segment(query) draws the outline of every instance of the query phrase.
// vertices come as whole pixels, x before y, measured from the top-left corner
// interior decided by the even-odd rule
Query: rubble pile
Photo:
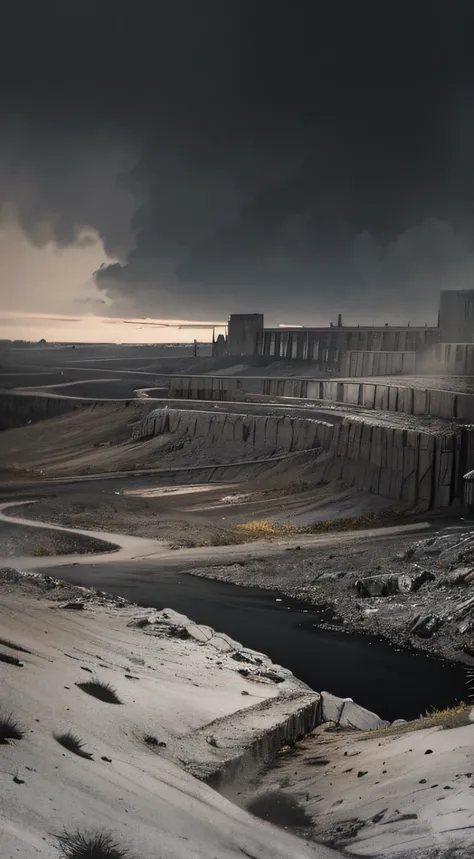
[[[419,639],[430,639],[439,634],[443,629],[457,640],[457,649],[462,648],[465,654],[474,655],[474,531],[463,531],[452,529],[414,542],[404,551],[389,559],[378,574],[370,573],[357,579],[348,587],[354,587],[359,597],[371,601],[370,613],[380,611],[380,603],[387,597],[406,596],[404,608],[410,610],[407,620],[409,634]],[[409,595],[419,595],[410,604]],[[394,615],[402,612],[395,610]]]

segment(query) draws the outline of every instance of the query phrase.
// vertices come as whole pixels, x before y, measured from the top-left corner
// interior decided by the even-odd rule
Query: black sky
[[[367,317],[434,319],[439,288],[474,286],[474,8],[471,2],[318,2],[270,0],[156,0],[84,0],[80,3],[20,1],[6,4],[0,31],[0,202],[14,204],[21,225],[38,245],[50,234],[61,245],[77,241],[84,226],[100,231],[106,251],[122,261],[99,270],[96,283],[120,306],[121,297],[133,300],[137,313],[203,318],[259,309],[286,322],[329,317],[340,311],[357,322]]]

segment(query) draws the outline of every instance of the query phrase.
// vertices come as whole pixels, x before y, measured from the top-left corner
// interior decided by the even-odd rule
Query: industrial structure
[[[286,327],[265,328],[263,314],[232,314],[229,319],[226,351],[231,356],[259,356],[269,361],[280,360],[312,361],[320,370],[337,371],[348,376],[387,375],[423,372],[474,375],[474,290],[446,290],[441,292],[437,326],[393,326],[386,324],[382,326],[345,326],[340,314],[337,323],[326,327]]]

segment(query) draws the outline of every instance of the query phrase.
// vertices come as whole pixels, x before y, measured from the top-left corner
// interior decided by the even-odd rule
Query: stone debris
[[[418,568],[413,571],[400,574],[383,574],[360,579],[355,582],[355,587],[359,596],[364,597],[386,596],[401,593],[417,592],[424,584],[435,580],[435,574],[429,570]],[[419,565],[413,565],[416,569]]]
[[[145,634],[153,636],[178,639],[184,642],[193,641],[204,646],[208,646],[221,661],[215,663],[222,666],[222,655],[226,658],[225,665],[246,678],[263,683],[282,684],[293,676],[289,670],[275,664],[265,655],[243,647],[237,642],[224,633],[217,632],[210,627],[196,623],[185,616],[169,609],[159,611],[149,611],[132,619],[127,625],[134,628],[142,629]],[[239,667],[243,663],[246,667]]]
[[[324,691],[321,694],[321,722],[333,722],[336,727],[365,731],[369,731],[378,730],[389,727],[390,723],[382,719],[374,713],[357,704],[350,698],[340,698]]]
[[[411,630],[414,634],[420,638],[431,638],[441,625],[442,623],[441,618],[435,615],[427,615],[422,617],[418,616],[412,625]]]

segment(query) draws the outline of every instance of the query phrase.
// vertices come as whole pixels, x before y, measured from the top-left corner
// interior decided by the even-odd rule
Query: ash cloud
[[[0,93],[10,125],[0,155],[0,201],[14,206],[18,220],[33,242],[63,245],[88,241],[88,229],[100,234],[107,254],[121,262],[102,265],[94,279],[112,308],[133,307],[135,313],[202,319],[238,311],[266,311],[268,316],[288,322],[327,320],[340,310],[356,322],[368,313],[382,321],[435,321],[438,289],[473,286],[472,230],[474,200],[472,152],[474,92],[472,42],[474,10],[463,0],[449,6],[436,0],[387,8],[370,0],[350,5],[274,2],[270,13],[265,3],[176,0],[166,5],[84,2],[77,8],[46,2],[33,10],[29,29],[22,35],[19,12],[9,7],[1,80],[10,77],[21,45],[13,87]]]

